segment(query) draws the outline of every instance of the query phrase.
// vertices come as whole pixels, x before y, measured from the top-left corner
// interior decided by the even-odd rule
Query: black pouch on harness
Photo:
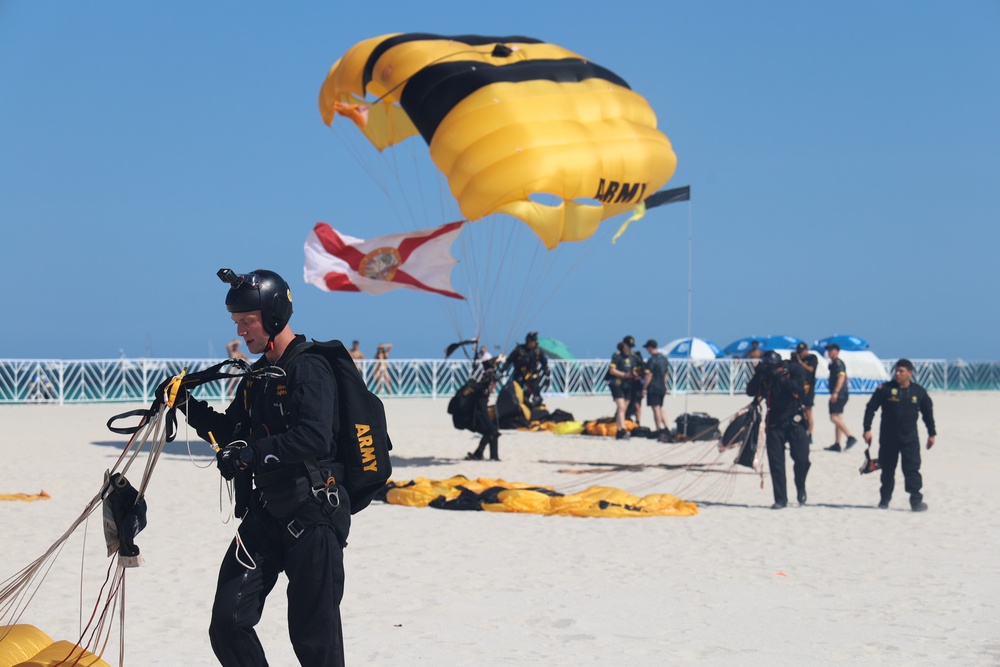
[[[282,519],[290,517],[307,501],[311,498],[312,494],[310,480],[306,477],[299,475],[287,480],[269,485],[265,487],[259,487],[261,504],[273,517]]]

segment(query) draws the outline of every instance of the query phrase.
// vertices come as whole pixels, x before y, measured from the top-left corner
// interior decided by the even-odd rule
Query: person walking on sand
[[[872,395],[866,407],[864,418],[864,440],[870,447],[872,440],[871,428],[876,410],[882,409],[878,461],[881,467],[881,483],[879,508],[887,510],[894,488],[897,461],[901,459],[905,491],[910,494],[911,509],[918,512],[927,510],[928,506],[923,500],[922,487],[920,444],[917,428],[917,416],[921,414],[928,433],[926,447],[929,451],[935,443],[936,431],[931,398],[922,386],[912,381],[914,368],[911,360],[903,358],[897,361],[894,372],[894,379],[879,386]]]
[[[767,408],[766,423],[766,449],[771,475],[774,502],[771,509],[784,509],[787,505],[787,495],[785,465],[785,448],[786,442],[793,462],[793,472],[799,506],[807,503],[806,480],[810,465],[809,448],[801,402],[805,392],[805,373],[801,364],[783,361],[777,352],[769,351],[762,356],[746,389],[747,395],[755,397],[756,401],[766,401]]]
[[[347,489],[335,480],[343,478],[343,465],[334,461],[339,426],[338,385],[329,363],[318,354],[298,354],[295,349],[308,342],[289,327],[292,305],[290,287],[277,273],[260,269],[243,275],[224,268],[217,275],[230,286],[224,303],[249,352],[262,355],[252,368],[277,367],[284,373],[264,378],[243,377],[231,404],[223,413],[192,397],[181,387],[175,403],[203,439],[222,445],[216,457],[221,476],[235,485],[235,515],[241,519],[237,536],[227,549],[219,573],[209,629],[211,645],[219,662],[226,667],[261,667],[269,664],[254,627],[260,622],[265,601],[283,571],[287,578],[288,634],[299,662],[310,667],[343,667],[344,645],[340,606],[345,589],[344,552],[351,523],[351,509]],[[311,484],[313,477],[327,480],[325,489]]]
[[[843,418],[844,409],[849,397],[849,383],[845,364],[840,358],[840,349],[838,344],[832,343],[826,347],[827,354],[830,359],[829,367],[829,389],[830,393],[829,408],[830,420],[835,426],[835,443],[825,448],[826,451],[841,452],[841,433],[846,437],[844,452],[854,446],[857,441],[850,432]]]

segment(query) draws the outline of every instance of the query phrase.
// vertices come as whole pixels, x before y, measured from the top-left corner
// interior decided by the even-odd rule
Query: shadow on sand
[[[162,455],[172,457],[180,457],[187,458],[190,456],[197,459],[209,459],[215,457],[215,453],[208,444],[199,439],[190,441],[190,449],[187,441],[180,440],[176,440],[166,443],[163,450]],[[106,447],[114,449],[119,453],[123,450],[127,443],[127,440],[119,441],[94,441],[89,444],[101,447]],[[148,454],[148,445],[143,452]]]

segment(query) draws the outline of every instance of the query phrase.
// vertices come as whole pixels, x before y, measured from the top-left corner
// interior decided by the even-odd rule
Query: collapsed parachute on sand
[[[669,180],[677,165],[669,139],[658,130],[653,108],[618,75],[569,50],[528,37],[447,36],[419,33],[381,35],[353,45],[332,67],[320,92],[319,104],[322,118],[329,126],[337,114],[349,117],[380,152],[419,132],[428,145],[434,163],[447,179],[452,194],[466,218],[474,221],[493,213],[506,213],[526,222],[550,250],[562,242],[589,239],[601,221],[634,208]],[[532,197],[543,194],[558,197],[559,203],[547,206]]]
[[[34,626],[26,624],[0,626],[0,667],[47,667],[59,665],[87,667],[110,667],[108,663],[93,654],[66,640],[55,641],[44,632]]]
[[[552,488],[509,482],[499,479],[479,478],[475,481],[460,475],[438,481],[421,478],[405,482],[389,482],[377,498],[391,504],[442,509],[522,513],[586,517],[627,518],[662,516],[692,516],[697,514],[697,505],[668,494],[652,494],[641,498],[616,488],[593,486],[578,493],[566,495],[556,492]]]

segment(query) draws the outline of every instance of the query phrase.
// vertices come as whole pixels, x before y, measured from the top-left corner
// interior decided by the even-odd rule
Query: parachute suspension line
[[[337,128],[332,127],[335,135],[342,146],[369,177],[372,182],[383,192],[388,200],[390,197],[390,193],[384,178],[380,178],[376,167],[378,163],[367,159],[363,156],[367,153],[358,143],[347,138],[347,136]]]
[[[120,560],[114,559],[109,562],[108,570],[93,610],[74,647],[79,647],[101,657],[105,651],[112,629],[108,621],[109,616],[113,617],[114,609],[120,604],[120,620],[124,621],[124,593],[125,569]],[[57,665],[76,665],[83,656],[82,652],[72,663],[65,662],[72,657],[72,652]],[[119,642],[124,645],[124,625],[120,625]],[[123,664],[123,654],[120,653],[120,664]]]
[[[735,462],[722,470],[716,470],[722,460],[730,450],[719,451],[717,442],[707,442],[693,462],[685,445],[663,449],[615,467],[585,480],[565,485],[565,491],[575,492],[597,483],[609,483],[613,481],[623,488],[627,486],[616,481],[634,473],[636,468],[661,466],[668,469],[664,472],[629,488],[640,490],[650,488],[692,472],[699,473],[696,477],[672,493],[679,496],[696,488],[703,481],[705,473],[718,472],[723,475],[719,480],[708,485],[706,491],[714,493],[721,487],[727,497],[731,494],[735,481]],[[724,418],[728,421],[737,416],[738,412]]]
[[[16,624],[46,578],[68,540],[89,517],[102,506],[109,483],[106,479],[100,489],[66,531],[39,557],[0,584],[0,624],[8,625]],[[165,425],[167,410],[160,409],[151,419],[147,414],[142,420],[108,474],[109,480],[111,474],[120,471],[123,476],[153,434],[151,460],[147,464],[141,488],[146,489],[156,458],[168,439]],[[86,637],[100,609],[104,610],[99,617],[98,624],[90,634],[91,639],[84,645],[78,642],[80,648],[98,654],[97,644],[106,645],[111,628],[106,622],[108,613],[115,603],[115,597],[123,588],[125,569],[119,558],[113,558],[109,566],[109,572],[96,603],[90,620],[80,633],[81,641]],[[111,568],[116,568],[114,583],[108,588]],[[120,626],[119,633],[124,634],[124,627]],[[82,585],[81,581],[81,613],[82,609]]]

